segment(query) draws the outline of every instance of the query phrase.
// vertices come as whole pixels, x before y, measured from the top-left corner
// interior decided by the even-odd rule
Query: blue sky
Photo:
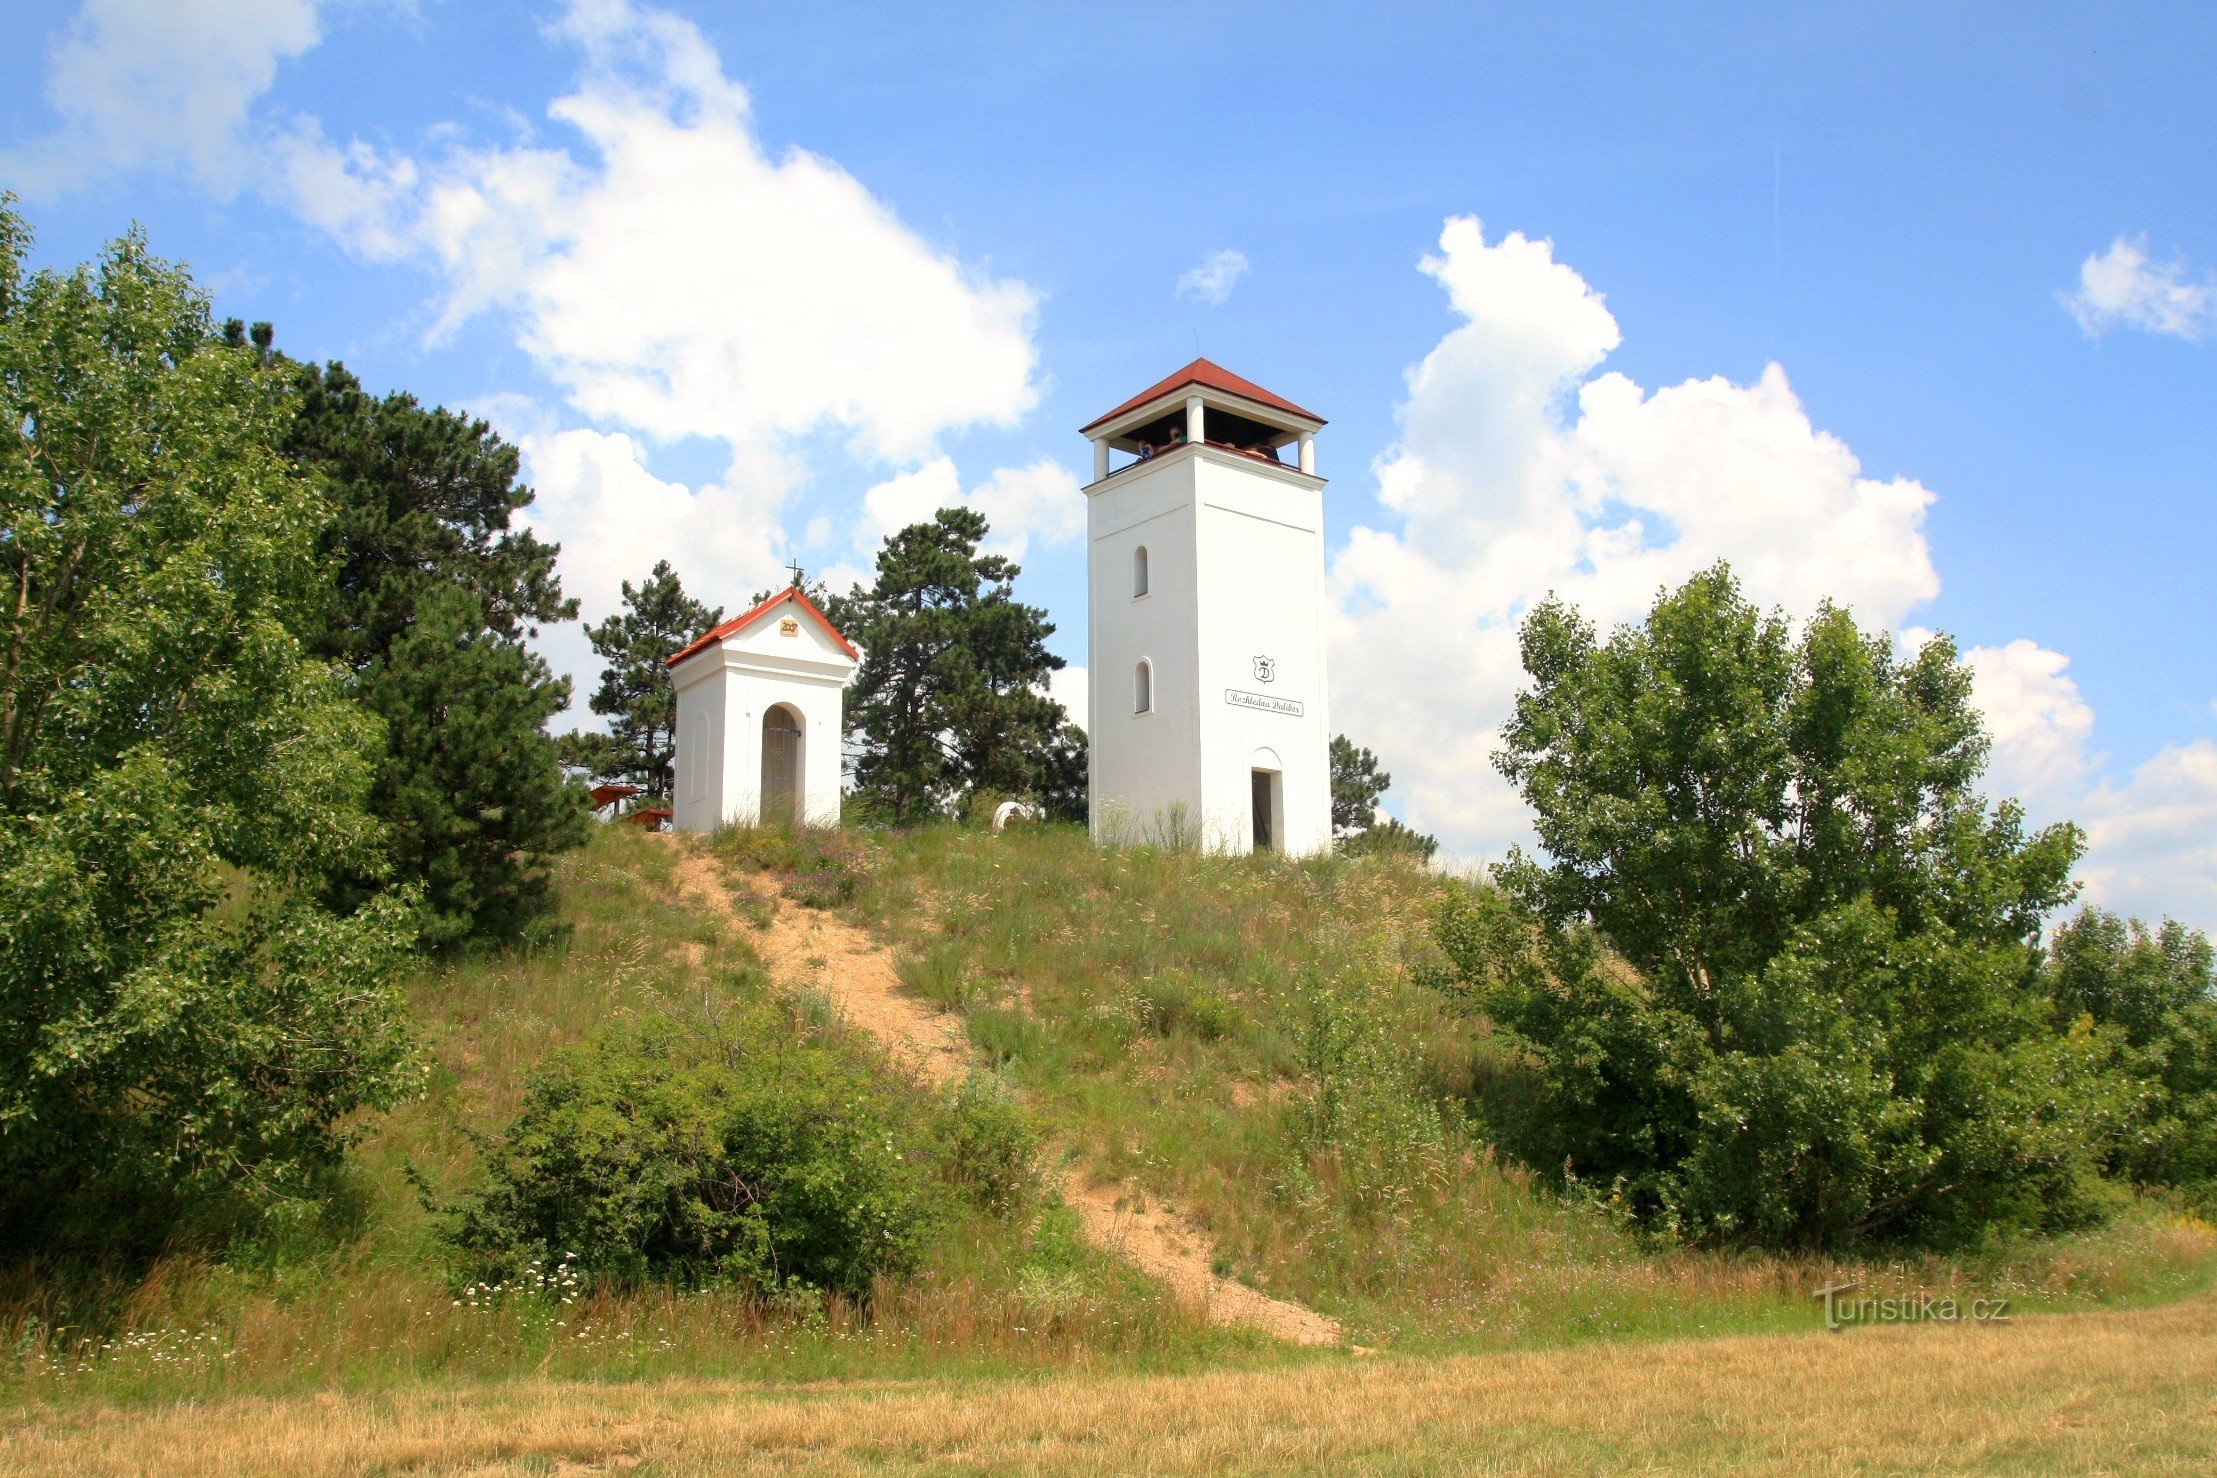
[[[371,384],[480,410],[522,441],[573,588],[594,610],[662,553],[708,598],[735,605],[786,559],[851,574],[879,528],[956,496],[979,502],[1023,547],[1025,594],[1052,610],[1065,656],[1084,653],[1079,424],[1200,352],[1328,416],[1336,713],[1402,780],[1388,804],[1472,856],[1497,855],[1523,828],[1484,761],[1515,678],[1513,621],[1537,594],[1561,588],[1607,621],[1633,616],[1659,582],[1728,556],[1760,597],[1800,612],[1828,592],[1905,636],[1945,629],[1968,649],[1997,735],[1996,788],[2089,826],[2091,896],[2217,925],[2217,581],[2210,574],[2217,450],[2217,196],[2217,16],[2199,7],[1037,7],[466,5],[450,0],[97,0],[21,6],[0,66],[0,181],[21,194],[47,263],[77,262],[133,221],[199,272],[225,314],[272,319],[290,353],[344,359]],[[571,632],[549,653],[590,677]]]

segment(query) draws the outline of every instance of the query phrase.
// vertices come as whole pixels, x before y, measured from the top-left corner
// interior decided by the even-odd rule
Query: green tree
[[[2085,1022],[2106,1036],[2119,1069],[2133,1082],[2135,1108],[2128,1131],[2112,1142],[2114,1167],[2141,1183],[2185,1188],[2207,1207],[2217,1208],[2217,957],[2207,936],[2168,919],[2156,928],[2092,907],[2054,932],[2042,977],[2055,1008],[2058,1026],[2068,1030]]]
[[[1376,820],[1378,798],[1393,784],[1374,752],[1356,745],[1342,734],[1333,736],[1329,749],[1332,831],[1339,850],[1347,855],[1398,856],[1427,862],[1437,851],[1437,840],[1394,819]]]
[[[600,684],[590,701],[590,710],[609,719],[611,746],[595,744],[591,735],[565,739],[565,755],[595,768],[599,778],[620,779],[640,785],[654,798],[668,798],[674,791],[675,722],[676,698],[667,658],[722,621],[722,611],[689,599],[669,562],[661,560],[638,586],[622,583],[622,610],[584,629],[592,648],[606,663]]]
[[[386,737],[371,793],[372,808],[387,825],[387,852],[399,876],[421,885],[424,935],[431,942],[511,936],[551,905],[550,853],[582,841],[587,823],[577,788],[565,782],[545,723],[567,703],[567,684],[551,677],[542,658],[490,628],[475,597],[464,589],[425,594],[410,628],[361,677],[359,699],[385,721]]]
[[[183,1208],[221,1191],[260,1207],[307,1202],[343,1148],[349,1115],[395,1100],[410,1083],[404,1016],[394,980],[409,941],[408,908],[382,897],[342,919],[316,902],[328,880],[374,859],[377,829],[364,804],[377,723],[347,700],[342,673],[304,652],[299,636],[323,587],[315,546],[330,510],[276,452],[290,407],[281,371],[220,346],[202,296],[135,235],[111,246],[95,268],[25,275],[25,227],[0,199],[0,570],[9,609],[0,644],[0,1246],[31,1253],[74,1235],[102,1242],[166,1240]]]
[[[1346,839],[1369,828],[1373,824],[1378,799],[1391,787],[1392,777],[1383,771],[1378,757],[1366,747],[1359,747],[1343,735],[1334,735],[1329,744],[1329,760],[1332,828],[1336,839]]]
[[[526,647],[540,624],[574,617],[577,603],[563,596],[554,566],[559,549],[510,524],[534,496],[519,480],[519,453],[482,421],[422,405],[406,393],[372,397],[342,365],[308,366],[288,362],[298,410],[282,443],[288,457],[320,481],[334,509],[320,542],[334,574],[310,624],[311,650],[347,664],[359,702],[385,719],[390,740],[371,799],[402,875],[422,883],[427,942],[510,936],[548,906],[548,861],[587,835],[581,799],[565,777],[546,722],[569,705],[569,684]],[[374,874],[345,879],[339,897],[352,901],[377,891]],[[270,359],[268,325],[256,325],[250,336],[259,356]]]
[[[1964,669],[1943,637],[1905,660],[1837,608],[1826,607],[1799,632],[1752,607],[1721,565],[1660,599],[1646,622],[1601,642],[1575,612],[1551,600],[1528,616],[1521,638],[1531,688],[1519,697],[1497,763],[1530,802],[1547,862],[1516,851],[1496,875],[1516,914],[1466,899],[1448,910],[1440,935],[1460,981],[1527,1057],[1531,1077],[1513,1132],[1535,1164],[1616,1185],[1636,1210],[1693,1235],[1782,1246],[1831,1246],[1867,1240],[1960,1241],[1995,1226],[2054,1226],[2098,1214],[2107,1203],[2097,1148],[2125,1107],[2090,1036],[2057,1032],[2036,978],[2042,920],[2066,898],[2080,837],[2068,824],[2027,835],[2015,803],[1989,808],[1976,789],[1987,749]],[[1602,943],[1637,974],[1630,979],[1597,951]],[[1532,924],[1546,945],[1518,942]]]
[[[1041,609],[1017,602],[1012,589],[1020,568],[1003,556],[978,554],[989,525],[976,510],[951,508],[889,536],[877,559],[875,583],[849,596],[850,636],[865,653],[847,701],[848,726],[856,738],[856,789],[898,824],[947,810],[964,791],[991,790],[1020,794],[1039,791],[1066,715],[1044,691],[1048,675],[1065,664],[1043,645],[1054,629]]]
[[[1087,732],[1074,723],[1066,721],[1060,725],[1041,758],[1036,789],[1039,802],[1049,819],[1080,823],[1088,823],[1090,796],[1089,744]]]

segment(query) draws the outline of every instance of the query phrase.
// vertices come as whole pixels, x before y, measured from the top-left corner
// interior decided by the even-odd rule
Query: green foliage
[[[286,456],[323,487],[332,507],[319,541],[333,574],[307,628],[311,651],[347,664],[359,702],[385,720],[387,737],[370,798],[400,875],[420,885],[425,905],[424,938],[435,944],[511,936],[546,908],[548,859],[583,840],[585,823],[544,724],[568,705],[569,689],[525,644],[540,624],[574,617],[577,602],[563,597],[555,570],[557,548],[510,524],[533,496],[518,480],[519,454],[480,420],[422,406],[407,394],[371,397],[343,365],[289,366],[296,413],[280,443]],[[378,875],[356,872],[338,892],[351,905],[377,890]],[[266,325],[256,326],[257,354],[268,359]]]
[[[653,798],[666,799],[674,792],[676,696],[666,659],[722,620],[722,610],[689,599],[669,562],[661,560],[638,586],[622,583],[622,611],[584,629],[593,650],[605,662],[603,677],[588,706],[610,720],[610,743],[598,745],[588,736],[571,736],[564,747],[565,760],[587,763],[594,778],[623,780],[642,786]]]
[[[1004,557],[977,553],[988,524],[975,510],[950,508],[890,536],[877,558],[875,583],[848,598],[848,635],[865,653],[847,701],[847,721],[856,741],[855,784],[863,800],[898,825],[949,812],[962,793],[981,789],[1029,795],[1052,783],[1068,805],[1073,741],[1061,708],[1043,691],[1049,673],[1065,665],[1043,645],[1054,629],[1042,610],[1016,601],[1012,587],[1020,568]]]
[[[1036,780],[1036,796],[1048,819],[1082,824],[1088,820],[1090,799],[1089,741],[1086,730],[1068,721],[1061,723],[1039,758]]]
[[[1366,748],[1357,746],[1344,735],[1334,735],[1330,741],[1329,752],[1332,827],[1335,837],[1346,838],[1368,829],[1372,824],[1378,799],[1392,785],[1391,775],[1382,770],[1378,756]]]
[[[2060,1026],[2098,1031],[2133,1092],[2129,1131],[2115,1140],[2114,1166],[2140,1183],[2180,1187],[2207,1208],[2217,1208],[2217,964],[2209,937],[2168,919],[2158,929],[2091,907],[2055,932],[2042,975]]]
[[[546,721],[566,703],[566,684],[552,679],[542,658],[488,628],[475,597],[456,588],[420,600],[414,623],[363,675],[360,699],[386,722],[386,740],[371,793],[373,808],[389,824],[387,851],[400,875],[423,886],[423,937],[441,945],[474,937],[512,937],[549,906],[549,855],[583,842],[588,824],[580,790],[564,782]]]
[[[373,866],[377,828],[364,807],[377,724],[346,700],[340,672],[304,653],[299,639],[321,590],[315,545],[329,510],[275,452],[289,409],[282,375],[255,356],[222,349],[192,283],[133,236],[111,246],[95,269],[24,275],[27,232],[0,200],[0,574],[12,613],[0,643],[0,1244],[20,1254],[70,1239],[146,1246],[168,1236],[190,1204],[216,1194],[253,1208],[308,1205],[344,1147],[348,1116],[395,1100],[412,1085],[395,975],[410,935],[404,907],[382,898],[342,920],[313,901],[336,874]]]
[[[1378,757],[1369,749],[1357,746],[1343,735],[1332,736],[1329,752],[1332,827],[1338,850],[1348,855],[1401,857],[1424,863],[1437,852],[1437,839],[1411,829],[1395,818],[1377,820],[1377,801],[1392,784],[1392,776],[1382,770]]]
[[[2099,1215],[2114,1199],[2099,1177],[2100,1147],[2126,1108],[2094,1038],[2056,1033],[2035,978],[2041,920],[2066,897],[2079,834],[2067,825],[2026,836],[2014,802],[1989,809],[1975,789],[1987,750],[1964,670],[1943,638],[1906,661],[1828,606],[1796,638],[1782,618],[1755,611],[1721,566],[1660,599],[1646,624],[1600,642],[1574,612],[1550,602],[1526,620],[1522,649],[1534,687],[1519,698],[1498,763],[1532,803],[1548,864],[1518,853],[1496,875],[1510,899],[1451,902],[1437,931],[1456,978],[1529,1064],[1511,1099],[1515,1147],[1537,1168],[1614,1186],[1639,1215],[1690,1236],[1779,1247],[1832,1247],[1881,1240],[1951,1245],[1995,1229],[2066,1226]]]
[[[449,1217],[447,1239],[478,1270],[499,1278],[570,1257],[596,1283],[630,1287],[651,1281],[696,1287],[732,1282],[768,1294],[799,1286],[863,1296],[878,1276],[904,1274],[916,1265],[934,1220],[934,1205],[914,1118],[895,1095],[832,1048],[730,1024],[652,1022],[613,1028],[584,1045],[559,1052],[531,1079],[518,1117],[487,1153],[485,1184],[465,1196]]]
[[[1041,1137],[1006,1086],[992,1077],[973,1076],[943,1091],[941,1107],[943,1150],[951,1174],[977,1208],[1004,1217],[1028,1205],[1037,1193]]]
[[[1436,838],[1408,827],[1396,818],[1389,817],[1338,842],[1338,850],[1348,857],[1376,857],[1397,858],[1418,863],[1430,862],[1439,845]]]

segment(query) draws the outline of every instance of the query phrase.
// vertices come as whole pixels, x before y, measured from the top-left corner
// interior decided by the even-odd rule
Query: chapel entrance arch
[[[776,704],[764,713],[761,752],[761,822],[766,825],[797,825],[803,820],[802,809],[805,738],[801,716],[790,705]]]

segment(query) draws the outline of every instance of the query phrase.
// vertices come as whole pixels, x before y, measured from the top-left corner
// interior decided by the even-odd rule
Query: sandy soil
[[[707,855],[689,849],[674,874],[686,894],[748,932],[747,937],[775,979],[789,988],[818,987],[829,994],[846,1021],[868,1033],[891,1057],[927,1084],[935,1086],[964,1077],[972,1065],[959,1018],[909,994],[899,980],[892,952],[861,928],[779,896],[774,881],[759,874],[748,882],[777,901],[769,927],[753,930],[736,907],[721,866]],[[1281,1340],[1306,1345],[1337,1345],[1343,1334],[1337,1322],[1298,1303],[1271,1297],[1214,1272],[1214,1244],[1203,1230],[1169,1206],[1075,1168],[1063,1170],[1061,1188],[1091,1241],[1165,1284],[1180,1301],[1204,1310],[1211,1323],[1254,1329]]]

